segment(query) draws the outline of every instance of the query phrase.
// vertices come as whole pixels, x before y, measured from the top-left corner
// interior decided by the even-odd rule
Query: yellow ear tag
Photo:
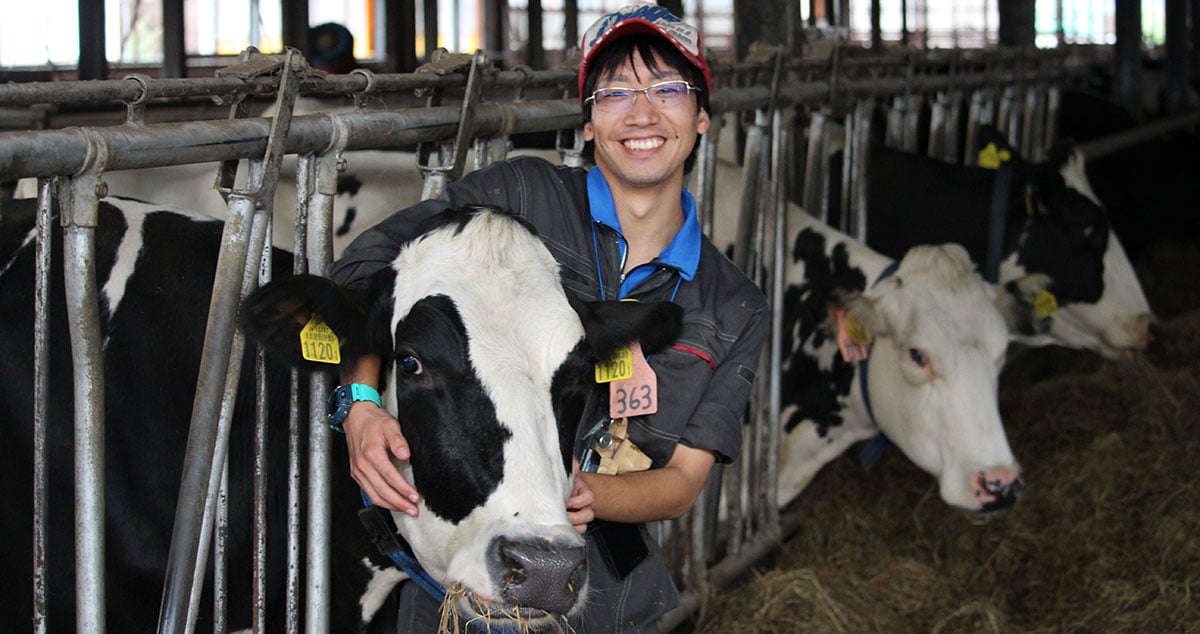
[[[317,316],[313,316],[300,332],[301,353],[304,359],[315,362],[335,364],[340,364],[340,344],[337,336],[327,324]]]
[[[845,318],[845,324],[846,330],[852,342],[858,345],[865,345],[869,344],[873,341],[873,337],[867,333],[863,327],[855,320],[851,316],[847,314]]]
[[[1037,315],[1042,318],[1048,317],[1055,313],[1058,309],[1057,301],[1055,295],[1048,290],[1042,289],[1031,298],[1031,302]]]
[[[595,382],[600,383],[608,383],[619,380],[631,379],[633,375],[633,356],[630,348],[626,346],[618,350],[613,358],[606,362],[597,362],[595,366]]]
[[[979,166],[988,169],[998,169],[1002,163],[1006,162],[1011,159],[1011,152],[1006,149],[999,149],[995,143],[991,142],[979,151],[977,163]]]

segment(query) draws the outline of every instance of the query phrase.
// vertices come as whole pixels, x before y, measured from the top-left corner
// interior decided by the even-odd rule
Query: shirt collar
[[[702,236],[702,232],[698,221],[696,204],[693,196],[684,188],[681,194],[681,203],[684,216],[684,223],[668,245],[658,256],[657,263],[677,269],[684,280],[691,281],[694,277],[699,264]],[[623,236],[610,188],[601,170],[597,166],[589,169],[587,181],[590,212],[593,220],[598,223],[608,226]]]

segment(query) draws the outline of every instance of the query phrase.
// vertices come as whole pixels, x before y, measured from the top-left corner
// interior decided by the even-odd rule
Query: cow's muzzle
[[[1005,509],[1015,504],[1023,489],[1023,481],[1018,471],[1010,467],[993,467],[977,473],[972,484],[973,493],[980,506],[980,512],[987,513]]]
[[[566,615],[576,607],[587,582],[586,550],[583,541],[564,538],[549,539],[541,537],[514,538],[499,536],[493,539],[488,551],[487,567],[502,598],[513,605],[540,610],[553,614]]]

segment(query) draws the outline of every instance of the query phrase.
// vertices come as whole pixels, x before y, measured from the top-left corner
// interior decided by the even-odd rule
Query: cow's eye
[[[925,368],[929,363],[928,357],[923,351],[918,348],[909,348],[909,354],[910,358],[918,367]]]
[[[415,356],[407,355],[400,358],[398,364],[400,371],[412,375],[419,375],[422,371],[422,366],[419,360]]]

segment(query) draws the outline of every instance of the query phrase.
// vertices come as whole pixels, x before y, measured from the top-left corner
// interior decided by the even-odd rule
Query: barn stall
[[[1118,446],[1164,440],[1174,449],[1186,449],[1190,395],[1195,395],[1194,351],[1183,319],[1195,305],[1170,293],[1188,286],[1170,278],[1175,270],[1194,270],[1194,241],[1162,247],[1148,238],[1139,257],[1143,283],[1163,321],[1162,346],[1134,369],[1114,368],[1086,355],[1039,350],[1021,353],[1007,372],[1001,402],[1011,436],[1035,486],[1011,512],[978,527],[930,499],[928,479],[894,451],[868,475],[846,455],[781,515],[771,501],[778,381],[770,350],[748,432],[747,453],[704,498],[709,502],[688,518],[658,527],[674,555],[686,604],[662,625],[716,631],[807,631],[828,618],[831,631],[1044,628],[1041,621],[1021,621],[1022,612],[1059,615],[1053,604],[1163,605],[1163,624],[1186,630],[1194,546],[1164,533],[1194,528],[1195,518],[1182,517],[1155,528],[1150,539],[1111,526],[1120,514],[1094,515],[1115,494],[1090,487],[1117,477],[1127,498],[1187,499],[1183,474],[1143,477],[1151,471],[1137,458],[1094,461],[1095,455]],[[266,229],[253,209],[268,201],[282,155],[301,154],[299,219],[312,214],[318,229],[311,247],[313,271],[327,267],[332,204],[329,180],[338,167],[339,152],[427,143],[424,197],[466,169],[467,151],[500,159],[518,134],[563,132],[554,137],[565,161],[578,161],[573,70],[498,69],[485,55],[430,54],[431,64],[414,73],[305,74],[298,55],[247,55],[241,63],[201,80],[135,75],[123,80],[10,84],[0,90],[0,104],[33,109],[39,125],[56,129],[0,135],[0,176],[57,178],[79,212],[80,251],[65,256],[86,259],[87,209],[102,196],[105,171],[227,159],[242,161],[262,181],[241,191],[228,179],[228,209],[244,234],[229,237],[235,251],[214,315],[208,385],[221,385],[227,358],[239,352],[231,331],[244,261],[256,262]],[[886,54],[813,37],[801,56],[784,47],[747,47],[738,61],[714,64],[719,131],[705,140],[694,186],[706,218],[737,225],[740,263],[778,298],[770,268],[776,221],[786,198],[854,232],[865,184],[860,167],[866,138],[967,163],[974,160],[974,135],[986,123],[1000,128],[1015,145],[1035,158],[1057,137],[1064,90],[1087,85],[1112,50],[945,50]],[[171,630],[185,620],[194,564],[184,554],[202,548],[208,538],[199,522],[178,523],[162,629]],[[1085,578],[1123,572],[1128,587],[1130,563],[1110,557],[1116,552],[1135,552],[1133,541],[1153,550],[1135,561],[1162,561],[1165,548],[1179,548],[1169,568],[1146,572],[1160,592],[1148,598],[1138,580],[1131,591],[1117,580],[1078,596],[1064,593],[1065,569]],[[105,607],[85,599],[101,581],[103,528],[86,504],[82,508],[80,622],[100,631]],[[289,116],[298,94],[349,94],[360,107],[401,94],[401,104],[382,111]],[[230,118],[147,124],[159,106],[176,103],[175,99],[224,99]],[[747,185],[741,199],[747,204],[738,221],[728,208],[714,210],[717,161],[741,163]],[[320,547],[304,556],[309,631],[322,631]],[[58,128],[71,123],[72,106],[123,103],[125,124]],[[215,390],[197,400],[196,442],[216,447],[220,395]],[[1091,525],[1108,527],[1121,547],[1104,547],[1094,539],[1056,538],[1048,546],[1034,538]],[[217,498],[208,483],[211,464],[185,475],[180,497]],[[254,113],[238,104],[245,93],[273,97],[280,114],[272,118],[245,117]],[[81,411],[81,447],[102,428],[95,399]],[[321,507],[321,451],[314,447],[308,510]],[[738,501],[727,524],[717,524],[718,486]],[[1100,386],[1119,386],[1102,414],[1087,414]],[[1135,412],[1153,433],[1126,439],[1122,431]],[[1090,147],[1096,161],[1130,140],[1100,141]],[[77,477],[93,497],[104,483],[84,467]],[[1088,454],[1071,458],[1038,448],[1086,445]],[[1046,616],[1049,622],[1094,623],[1095,614]],[[1071,504],[1032,493],[1059,483]],[[1185,111],[1161,125],[1194,127],[1195,115]],[[780,572],[746,571],[767,557],[780,564]],[[1087,499],[1093,516],[1068,516],[1064,511]],[[727,587],[744,586],[747,604],[723,596]],[[1063,552],[1071,567],[1027,553]],[[322,533],[320,513],[305,511],[313,535]],[[86,314],[92,301],[82,279],[78,308]],[[77,373],[96,363],[94,337]],[[1167,492],[1142,491],[1131,484],[1151,479]],[[839,150],[843,169],[836,175],[826,158]],[[982,595],[959,595],[952,590],[980,587]],[[853,527],[878,528],[881,533],[854,534]],[[1067,547],[1094,544],[1097,551],[1076,552]],[[914,578],[929,584],[927,593],[914,590]],[[1050,410],[1064,421],[1059,426],[1045,420]],[[1168,203],[1181,204],[1182,194],[1165,194]],[[84,452],[93,469],[102,457]],[[1030,597],[1053,594],[1050,605]]]

